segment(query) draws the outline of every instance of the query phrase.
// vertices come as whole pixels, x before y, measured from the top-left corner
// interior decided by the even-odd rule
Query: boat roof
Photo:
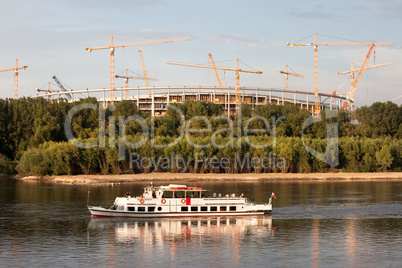
[[[187,187],[186,185],[170,184],[167,186],[159,186],[159,188],[166,191],[167,190],[173,191],[177,190],[184,191],[192,191],[190,190],[197,191],[208,191],[200,187]]]

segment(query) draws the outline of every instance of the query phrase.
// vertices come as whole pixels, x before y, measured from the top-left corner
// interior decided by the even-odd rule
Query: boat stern
[[[265,212],[263,213],[268,214],[272,213],[272,204],[257,204],[259,205],[255,205],[255,208],[257,212]]]

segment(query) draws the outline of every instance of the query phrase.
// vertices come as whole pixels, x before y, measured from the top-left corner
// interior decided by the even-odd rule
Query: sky
[[[52,89],[59,90],[51,76],[55,75],[68,90],[109,88],[109,50],[87,51],[83,48],[108,45],[112,34],[115,44],[183,37],[188,37],[191,41],[121,48],[115,50],[115,73],[120,74],[127,68],[133,76],[143,74],[138,49],[142,50],[149,77],[157,78],[159,81],[150,81],[151,86],[216,86],[213,70],[170,65],[166,61],[209,64],[208,52],[212,54],[217,66],[236,67],[236,58],[240,58],[240,68],[248,70],[261,70],[263,75],[240,73],[240,85],[244,86],[281,89],[285,87],[285,77],[277,71],[289,65],[292,71],[305,77],[289,77],[289,89],[314,92],[314,67],[313,46],[288,48],[287,43],[313,43],[313,33],[317,33],[318,42],[393,42],[394,46],[376,46],[375,55],[370,58],[369,65],[392,62],[394,65],[365,71],[356,90],[356,106],[369,105],[377,101],[383,102],[402,96],[402,35],[399,30],[402,23],[402,0],[352,0],[327,1],[319,0],[289,1],[252,0],[248,1],[136,0],[105,1],[100,0],[34,0],[1,1],[1,17],[0,69],[13,67],[17,58],[20,66],[28,64],[28,69],[19,71],[19,97],[37,95],[36,88],[46,89],[50,81]],[[336,73],[350,70],[350,63],[360,67],[370,47],[364,46],[318,46],[319,92],[347,92],[351,88],[348,75],[340,76]],[[0,98],[12,98],[14,94],[14,72],[0,72]],[[224,86],[235,86],[235,74],[231,72],[219,73]],[[130,87],[144,86],[144,80],[130,80]],[[116,87],[124,87],[124,81],[118,78],[115,83]],[[394,101],[401,105],[402,97]]]

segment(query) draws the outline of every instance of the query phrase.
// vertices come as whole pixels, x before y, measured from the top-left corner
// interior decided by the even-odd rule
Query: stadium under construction
[[[196,101],[202,101],[220,104],[227,115],[234,115],[236,112],[236,95],[234,87],[216,87],[210,86],[188,87],[141,87],[115,88],[114,100],[108,97],[110,89],[94,89],[48,92],[31,97],[44,97],[49,99],[54,98],[68,98],[70,102],[78,101],[84,95],[87,97],[98,95],[97,99],[105,108],[111,103],[115,103],[124,100],[133,101],[137,106],[139,110],[154,116],[161,116],[165,114],[167,107],[170,103],[181,103],[187,100]],[[240,99],[239,103],[248,103],[253,109],[257,105],[261,105],[269,103],[278,104],[293,103],[302,109],[306,109],[313,113],[314,109],[314,92],[281,89],[265,88],[240,87]],[[353,100],[349,99],[348,97],[335,94],[319,93],[319,100],[320,110],[340,110],[345,101],[353,105]],[[352,105],[348,105],[349,110]]]

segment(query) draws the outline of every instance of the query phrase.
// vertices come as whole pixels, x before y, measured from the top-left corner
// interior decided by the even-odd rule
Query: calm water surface
[[[224,194],[244,192],[249,199],[258,202],[266,202],[271,192],[275,192],[278,199],[273,201],[273,216],[243,217],[227,217],[143,220],[91,218],[86,206],[88,202],[92,205],[110,206],[115,197],[129,191],[135,194],[141,194],[143,183],[125,184],[114,186],[68,186],[0,179],[0,267],[152,267],[181,266],[206,267],[402,267],[402,182],[302,182],[284,182],[278,183],[252,182],[186,183],[190,186],[200,186]]]

